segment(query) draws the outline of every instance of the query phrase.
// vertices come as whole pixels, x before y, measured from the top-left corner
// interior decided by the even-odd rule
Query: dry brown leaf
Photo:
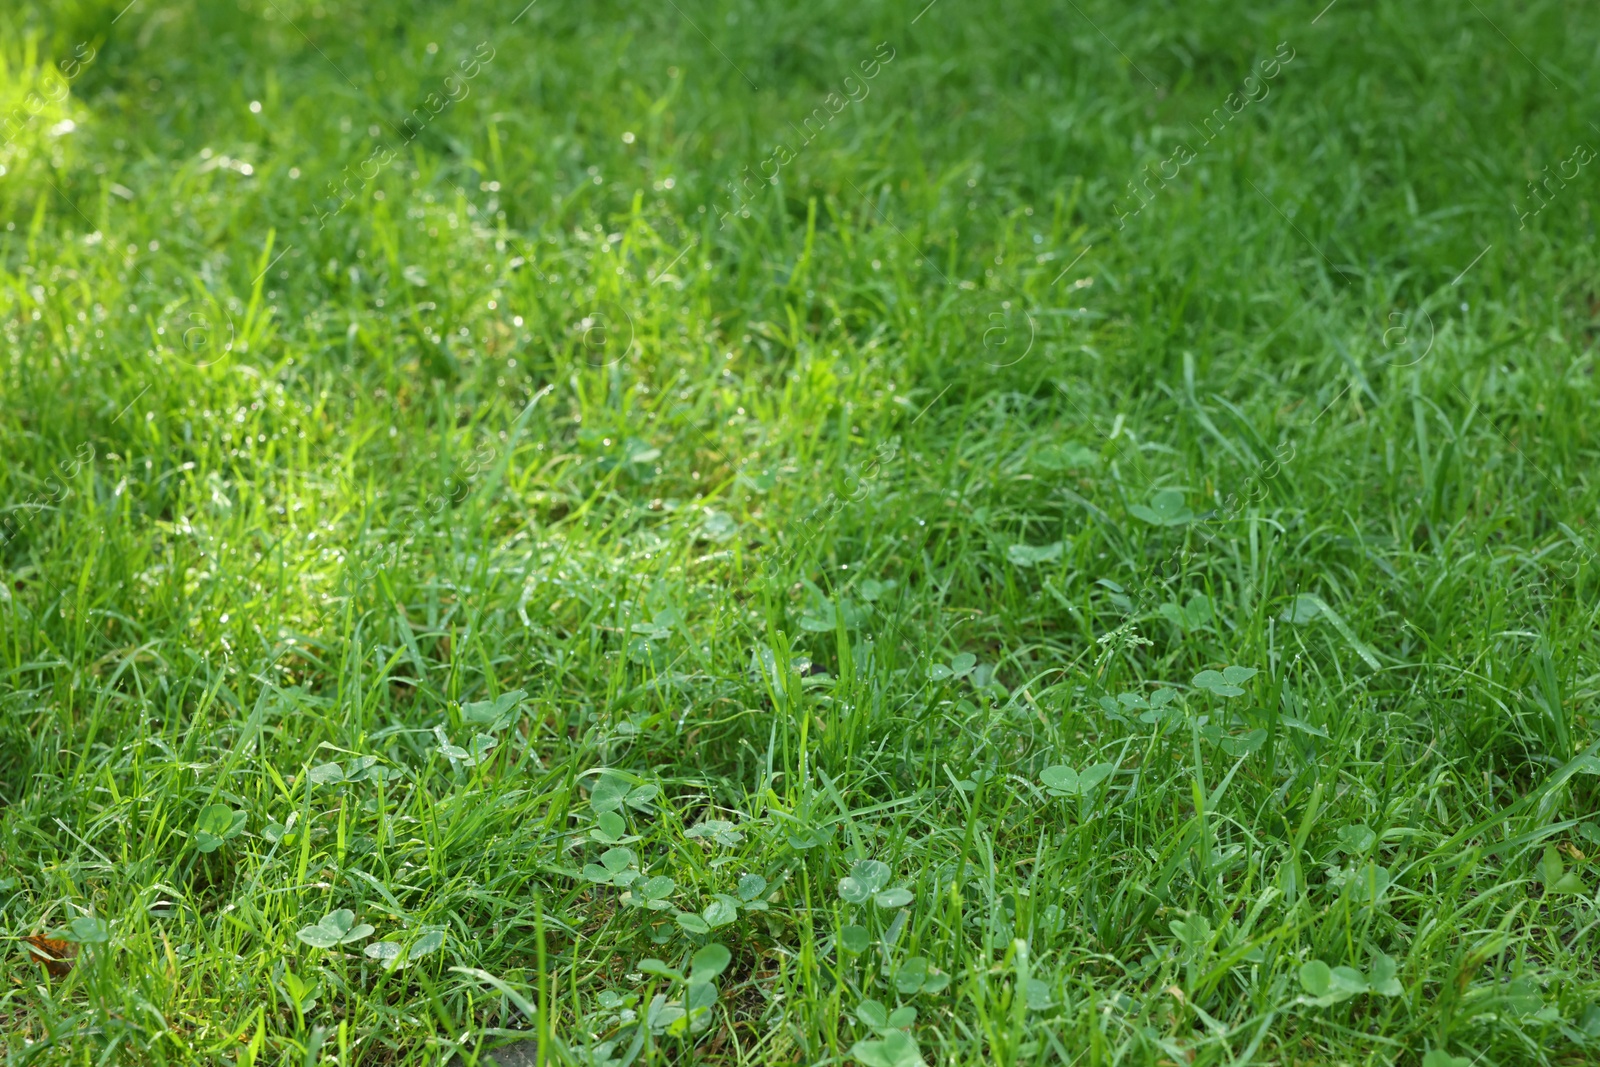
[[[47,938],[41,935],[27,935],[22,939],[27,945],[31,958],[45,968],[50,975],[58,977],[64,976],[70,972],[77,949],[73,943],[61,940]]]

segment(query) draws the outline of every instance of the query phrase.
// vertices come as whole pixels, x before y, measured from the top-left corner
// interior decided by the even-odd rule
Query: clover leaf
[[[624,904],[635,907],[641,907],[657,911],[664,910],[671,906],[668,898],[675,888],[675,883],[670,877],[656,876],[648,879],[634,881],[629,889],[621,895],[621,899]]]
[[[1555,845],[1546,845],[1540,863],[1540,876],[1547,894],[1581,894],[1585,892],[1585,886],[1579,875],[1574,872],[1564,872],[1564,864]]]
[[[1080,772],[1069,766],[1057,765],[1046,767],[1040,774],[1041,780],[1050,795],[1060,797],[1084,795],[1115,771],[1115,764],[1101,762],[1085,768]]]
[[[1232,698],[1243,694],[1244,690],[1240,686],[1258,673],[1258,669],[1239,666],[1229,666],[1222,671],[1210,670],[1202,671],[1192,679],[1192,684],[1199,688],[1206,689],[1219,696]]]
[[[382,941],[368,945],[364,952],[367,957],[380,961],[386,970],[402,969],[418,959],[437,951],[444,944],[444,931],[435,929],[426,932],[408,947],[397,941]]]
[[[517,688],[492,700],[466,703],[461,706],[463,720],[480,725],[486,732],[491,734],[513,723],[520,715],[520,706],[527,696],[525,691]]]
[[[840,880],[838,888],[841,897],[847,902],[853,904],[864,904],[886,885],[892,873],[888,865],[876,860],[859,860],[853,865],[850,875]]]
[[[61,940],[83,944],[96,944],[108,942],[110,938],[110,927],[104,919],[93,916],[79,916],[70,922],[66,931],[61,934]]]
[[[1133,515],[1151,524],[1161,526],[1173,526],[1186,524],[1194,519],[1194,512],[1186,506],[1184,492],[1174,489],[1160,490],[1152,496],[1148,505],[1131,505],[1128,510]]]
[[[376,930],[372,925],[364,923],[356,924],[354,912],[348,909],[339,909],[324,916],[317,924],[301,928],[296,935],[299,940],[314,947],[324,949],[366,938]]]
[[[943,681],[947,679],[960,679],[972,673],[975,668],[977,661],[976,656],[971,653],[963,652],[954,656],[948,665],[936,663],[929,667],[929,679],[935,681]]]
[[[838,939],[840,946],[846,951],[857,954],[867,951],[871,943],[869,932],[864,927],[852,924],[842,927],[839,932]]]
[[[915,1039],[904,1030],[889,1030],[881,1039],[869,1039],[856,1042],[850,1049],[850,1055],[865,1067],[926,1067]]]
[[[239,835],[243,830],[247,817],[243,811],[236,811],[224,804],[210,804],[201,809],[194,837],[200,852],[209,853],[218,849],[227,841]]]
[[[641,811],[650,811],[649,802],[660,792],[657,786],[646,784],[635,784],[618,772],[607,770],[601,772],[590,793],[590,807],[597,812],[618,811],[624,804]]]

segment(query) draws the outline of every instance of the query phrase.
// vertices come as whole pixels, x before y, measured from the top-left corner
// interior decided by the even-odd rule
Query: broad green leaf
[[[1069,766],[1056,765],[1045,768],[1040,774],[1041,780],[1049,793],[1056,796],[1067,796],[1076,795],[1079,791],[1079,777],[1077,771]]]
[[[670,967],[661,960],[653,958],[646,958],[639,961],[636,968],[640,972],[666,978],[680,982],[684,981],[684,976],[682,972]]]
[[[1356,855],[1364,854],[1376,842],[1376,834],[1365,824],[1358,823],[1345,826],[1340,829],[1338,835],[1341,849],[1349,854]]]
[[[718,943],[711,943],[696,951],[691,960],[691,981],[710,981],[725,971],[731,960],[731,952],[724,946]]]
[[[507,692],[492,700],[467,703],[462,705],[461,711],[464,720],[484,726],[491,733],[503,728],[516,720],[520,713],[519,706],[526,697],[525,690],[518,689]]]
[[[718,898],[706,905],[702,912],[702,917],[709,928],[714,928],[734,922],[737,917],[737,904],[729,898]]]
[[[1063,550],[1063,543],[1059,541],[1041,546],[1036,546],[1020,543],[1009,546],[1007,550],[1007,557],[1010,562],[1018,566],[1026,568],[1042,563],[1050,562],[1060,558]]]
[[[1204,689],[1224,697],[1232,697],[1242,695],[1245,690],[1227,681],[1224,673],[1214,670],[1205,670],[1198,673],[1192,680],[1192,684],[1198,688]]]
[[[311,768],[307,775],[314,784],[322,785],[342,783],[345,779],[345,772],[338,762],[329,762]]]
[[[1226,756],[1237,757],[1251,754],[1259,750],[1265,742],[1267,734],[1264,729],[1256,728],[1239,736],[1221,737],[1218,743],[1219,747]]]
[[[107,943],[110,938],[110,927],[104,919],[94,916],[78,916],[69,923],[63,939],[72,942],[87,944]]]
[[[1085,768],[1078,773],[1078,788],[1080,792],[1087,793],[1096,785],[1111,775],[1115,769],[1115,765],[1108,762],[1101,762]]]
[[[407,961],[412,961],[435,952],[442,947],[445,937],[443,931],[436,930],[427,933],[413,944],[407,952]]]
[[[846,951],[857,954],[867,951],[871,944],[869,933],[864,927],[857,925],[846,925],[839,931],[839,943]]]
[[[339,944],[360,940],[374,933],[374,927],[368,924],[356,924],[354,912],[348,909],[339,909],[326,915],[315,925],[301,928],[297,933],[298,939],[307,944],[320,948],[329,948]]]
[[[884,1005],[873,999],[866,999],[861,1002],[856,1011],[856,1017],[859,1022],[875,1030],[887,1028],[888,1018]]]
[[[888,909],[903,907],[911,903],[915,897],[909,889],[901,887],[881,891],[873,897],[875,903],[881,908]]]
[[[1328,995],[1332,987],[1332,969],[1320,960],[1311,960],[1301,966],[1299,973],[1300,984],[1309,996],[1321,998]]]
[[[380,941],[367,946],[364,951],[364,955],[385,964],[387,969],[394,969],[399,963],[404,947],[401,943],[393,941]]]
[[[243,829],[246,819],[245,812],[233,810],[224,804],[212,804],[203,808],[200,814],[195,835],[197,846],[202,853],[211,853],[227,841],[237,836]]]
[[[850,1055],[865,1067],[927,1067],[914,1038],[903,1030],[890,1030],[880,1039],[859,1041],[850,1048]]]
[[[1370,989],[1367,979],[1360,971],[1348,966],[1333,967],[1330,973],[1330,981],[1331,991],[1336,995],[1352,996],[1366,992]]]
[[[840,881],[838,888],[841,897],[849,903],[856,904],[864,904],[886,884],[891,874],[890,868],[882,862],[873,860],[856,861],[849,875]]]
[[[698,915],[686,912],[681,912],[676,915],[676,920],[680,927],[688,932],[698,934],[708,934],[711,929],[710,925]]]
[[[590,805],[596,812],[613,811],[621,807],[631,788],[631,783],[620,776],[608,771],[602,773],[596,781],[590,795]]]
[[[1154,494],[1147,505],[1131,505],[1128,510],[1132,514],[1150,524],[1162,526],[1172,526],[1186,524],[1195,518],[1193,511],[1186,506],[1184,492],[1174,489],[1165,489]]]
[[[1368,976],[1369,985],[1373,993],[1387,997],[1398,996],[1403,993],[1403,989],[1397,977],[1398,964],[1392,957],[1380,953],[1374,957]]]

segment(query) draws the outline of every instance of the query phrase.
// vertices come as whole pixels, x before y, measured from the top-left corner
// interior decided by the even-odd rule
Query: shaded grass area
[[[1585,1063],[1600,1044],[1595,606],[1594,26],[1565,5],[1054,5],[579,6],[239,3],[231,5],[70,3],[18,10],[3,40],[0,272],[0,911],[9,941],[0,973],[8,1062],[443,1063],[541,1032],[551,1063]],[[50,975],[16,937],[60,937],[73,965]]]

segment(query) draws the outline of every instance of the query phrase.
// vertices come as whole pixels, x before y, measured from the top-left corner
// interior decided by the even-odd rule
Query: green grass
[[[440,1064],[541,1032],[550,1064],[1586,1064],[1600,1056],[1597,486],[1596,27],[1587,9],[1554,3],[1120,4],[641,4],[197,3],[68,0],[9,9],[0,47],[0,837],[0,1015],[8,1064]],[[80,942],[70,973],[48,976],[17,939],[64,932]]]

